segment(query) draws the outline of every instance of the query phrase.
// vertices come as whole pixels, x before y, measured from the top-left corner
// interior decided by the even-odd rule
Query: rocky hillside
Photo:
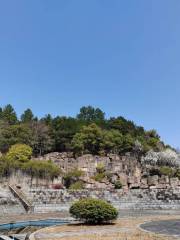
[[[50,160],[54,163],[61,169],[62,173],[61,183],[66,187],[72,189],[92,188],[109,189],[118,189],[122,188],[127,189],[137,189],[139,188],[144,189],[152,187],[157,188],[166,188],[171,185],[174,186],[180,186],[180,172],[179,168],[180,164],[179,155],[170,149],[168,149],[162,152],[154,152],[150,151],[144,156],[138,157],[130,154],[123,155],[109,154],[106,156],[100,156],[88,154],[75,158],[73,157],[73,153],[60,153],[56,152],[45,155],[37,160]]]
[[[76,117],[64,117],[58,116],[54,118],[49,114],[39,120],[33,113],[31,109],[26,109],[19,119],[11,104],[0,109],[0,178],[3,182],[7,182],[11,181],[22,184],[22,177],[27,186],[51,185],[55,188],[66,188],[74,190],[88,188],[113,188],[118,189],[122,188],[126,189],[133,188],[145,188],[151,185],[151,181],[156,181],[156,185],[160,184],[159,179],[166,177],[179,179],[180,175],[179,164],[179,156],[171,147],[164,144],[155,130],[146,130],[141,126],[136,125],[133,121],[128,120],[121,116],[106,118],[104,112],[98,108],[94,108],[90,106],[82,107]]]

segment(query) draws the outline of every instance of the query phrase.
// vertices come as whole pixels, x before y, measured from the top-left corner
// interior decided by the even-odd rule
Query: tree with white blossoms
[[[176,153],[176,152],[171,149],[166,149],[166,150],[159,152],[155,152],[152,150],[148,151],[146,155],[141,158],[142,163],[148,164],[151,165],[167,166],[174,167],[180,167],[180,155]]]
[[[142,156],[141,161],[143,163],[149,165],[157,165],[159,157],[158,152],[153,152],[155,151],[151,150],[147,152],[145,156]]]
[[[175,167],[179,167],[180,165],[180,158],[179,154],[178,154],[174,151],[170,149],[166,149],[165,151],[159,152],[159,158],[158,165],[165,165]]]

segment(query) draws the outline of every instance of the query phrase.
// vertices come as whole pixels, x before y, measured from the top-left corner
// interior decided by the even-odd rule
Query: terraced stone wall
[[[26,193],[33,203],[34,205],[35,212],[40,212],[63,211],[67,211],[72,203],[77,200],[83,198],[90,197],[102,199],[106,200],[112,204],[119,209],[126,210],[180,210],[180,187],[175,188],[161,189],[132,189],[127,192],[123,190],[115,190],[111,191],[101,190],[88,190],[78,191],[56,190],[50,190],[32,189],[27,193]]]

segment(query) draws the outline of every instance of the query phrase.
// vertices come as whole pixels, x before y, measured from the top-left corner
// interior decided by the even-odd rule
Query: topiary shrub
[[[70,214],[75,218],[86,223],[95,224],[99,224],[108,222],[116,219],[118,215],[118,211],[110,204],[105,201],[97,199],[87,198],[88,199],[83,199],[76,202],[70,207]]]
[[[122,184],[120,180],[117,180],[114,184],[114,188],[117,189],[121,189],[122,188]]]

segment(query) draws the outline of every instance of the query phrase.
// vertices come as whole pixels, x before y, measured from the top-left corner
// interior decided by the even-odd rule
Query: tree
[[[23,144],[16,144],[12,146],[11,146],[7,154],[6,155],[7,160],[12,163],[16,165],[16,164],[20,166],[23,166],[21,165],[27,162],[31,159],[32,153],[32,148],[30,146]]]
[[[89,106],[85,107],[85,106],[80,109],[80,113],[77,115],[77,119],[90,122],[103,121],[104,121],[105,117],[105,113],[100,109],[98,108],[94,108],[91,106]]]
[[[83,127],[79,133],[76,133],[72,141],[72,144],[75,152],[80,153],[88,153],[97,154],[101,151],[101,147],[103,142],[103,133],[100,127],[99,127],[94,123],[91,124]]]
[[[0,151],[3,152],[7,152],[8,149],[13,145],[19,143],[31,145],[32,138],[32,134],[31,130],[28,126],[24,124],[8,125],[2,122],[0,124]]]
[[[81,221],[92,224],[100,224],[114,220],[118,217],[118,211],[110,204],[105,201],[97,199],[87,198],[88,199],[83,199],[76,202],[70,207],[70,214],[77,219]]]
[[[102,145],[102,148],[106,153],[111,152],[117,154],[119,154],[123,149],[123,140],[124,136],[117,130],[111,129],[113,130],[106,131],[108,130],[103,131],[103,141],[101,147]]]
[[[122,151],[122,153],[125,152],[131,152],[133,149],[134,145],[134,141],[133,137],[129,134],[128,134],[124,136],[123,137],[123,145],[121,153]]]
[[[40,120],[43,121],[46,125],[51,126],[53,119],[51,115],[50,114],[46,114],[48,115],[44,115],[46,116]]]
[[[71,143],[74,136],[80,129],[82,125],[82,123],[76,119],[69,117],[70,118],[64,117],[55,117],[57,118],[53,119],[51,126],[52,136],[55,141],[55,150],[58,151],[71,151],[72,149]]]
[[[174,151],[170,149],[167,149],[163,151],[159,152],[155,152],[151,149],[152,150],[148,151],[146,155],[141,158],[142,163],[152,165],[165,166],[176,167],[180,167],[180,156]]]
[[[31,145],[33,149],[34,154],[42,156],[41,155],[49,151],[53,148],[53,141],[50,135],[50,130],[48,126],[42,121],[33,121],[31,124],[32,135],[33,137]]]
[[[113,129],[119,130],[123,135],[129,134],[131,135],[135,135],[136,133],[136,128],[135,124],[131,121],[127,120],[123,117],[119,117],[115,118],[110,118],[108,122],[108,128]]]
[[[3,111],[1,107],[0,108],[0,118],[2,121],[2,113]]]
[[[17,116],[15,111],[13,107],[11,107],[13,106],[9,104],[5,106],[2,110],[1,114],[0,114],[3,121],[4,121],[11,125],[16,124],[18,120],[17,121]]]
[[[21,121],[24,123],[30,123],[32,120],[33,122],[34,116],[31,109],[28,108],[28,109],[24,111],[24,112],[21,116]]]

